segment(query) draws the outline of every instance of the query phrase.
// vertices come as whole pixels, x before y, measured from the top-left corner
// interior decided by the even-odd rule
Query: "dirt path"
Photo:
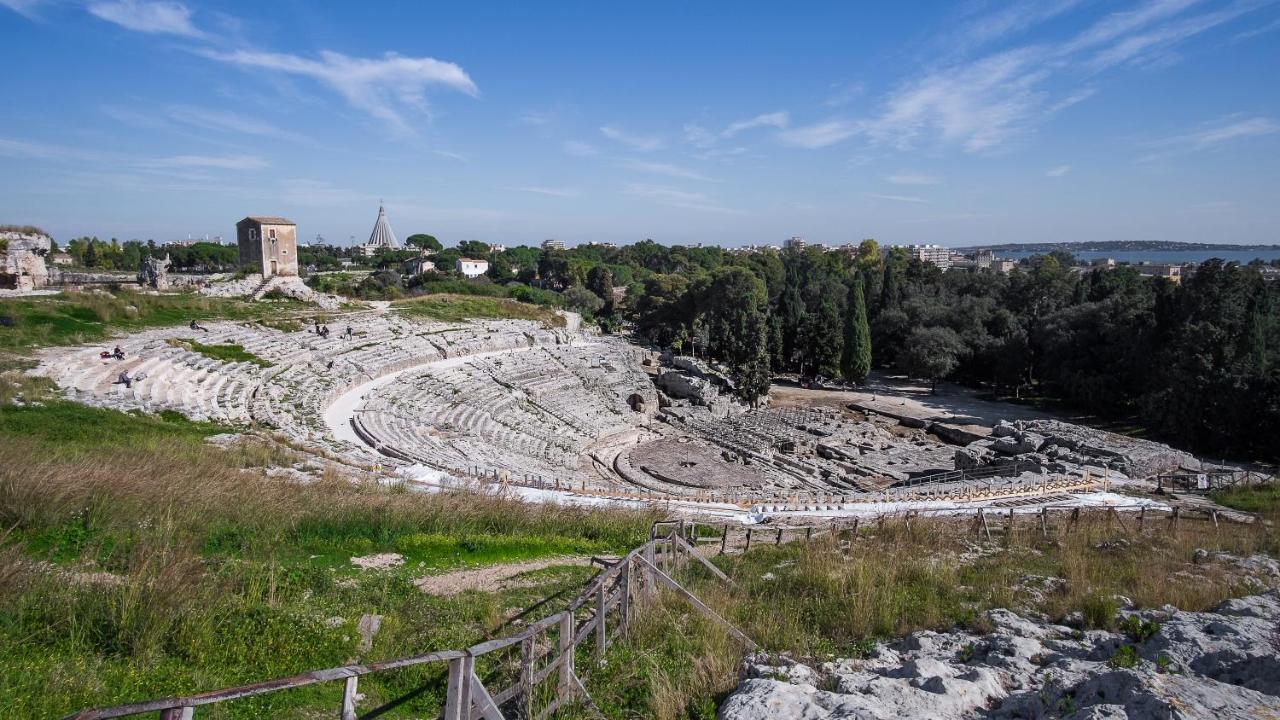
[[[572,556],[568,557],[555,557],[526,562],[494,565],[479,568],[462,570],[419,578],[413,584],[426,594],[440,596],[451,596],[470,590],[496,591],[521,586],[521,581],[513,578],[521,574],[553,566],[568,565],[585,566],[590,564],[591,558],[587,556]]]

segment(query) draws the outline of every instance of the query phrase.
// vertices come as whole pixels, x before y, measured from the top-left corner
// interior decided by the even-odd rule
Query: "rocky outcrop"
[[[988,634],[918,632],[897,642],[878,645],[866,659],[843,659],[813,667],[784,660],[755,657],[746,662],[746,678],[720,708],[720,720],[920,717],[941,720],[965,718],[1235,718],[1280,717],[1280,591],[1227,601],[1211,612],[1181,612],[1170,606],[1155,611],[1125,612],[1130,633],[1087,631],[1035,621],[1001,609],[988,613],[994,630]]]
[[[1067,473],[1082,473],[1086,467],[1112,470],[1132,478],[1143,479],[1182,468],[1199,468],[1199,462],[1191,455],[1162,444],[1056,420],[1033,420],[1015,422],[1001,421],[994,426],[990,438],[971,443],[956,454],[956,469],[975,469],[986,465],[1014,461],[1034,463],[1052,472]]]

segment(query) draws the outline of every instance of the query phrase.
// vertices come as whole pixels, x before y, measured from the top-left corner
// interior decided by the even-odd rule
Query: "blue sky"
[[[300,237],[364,241],[382,198],[397,233],[430,232],[449,243],[470,238],[517,245],[554,237],[567,241],[771,244],[793,235],[832,245],[874,237],[885,243],[935,242],[945,244],[1141,239],[1280,244],[1280,3],[1275,0],[1181,0],[930,3],[540,3],[152,2],[148,0],[0,0],[0,32],[7,42],[0,82],[0,222],[38,224],[63,239],[82,234],[160,240],[233,233],[235,221],[248,214],[282,214],[298,222]]]

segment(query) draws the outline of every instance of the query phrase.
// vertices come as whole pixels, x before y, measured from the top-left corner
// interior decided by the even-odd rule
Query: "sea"
[[[1225,261],[1234,261],[1244,265],[1255,259],[1259,259],[1269,262],[1280,258],[1280,249],[1215,251],[1215,250],[1198,250],[1150,251],[1080,251],[1072,254],[1079,260],[1088,261],[1098,259],[1112,258],[1119,263],[1137,264],[1141,263],[1178,264],[1199,263],[1211,258],[1219,258]],[[1035,255],[1044,254],[1044,251],[995,251],[996,257],[1019,260]]]

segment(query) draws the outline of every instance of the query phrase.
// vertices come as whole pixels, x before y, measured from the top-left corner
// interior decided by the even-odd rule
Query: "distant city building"
[[[914,257],[922,262],[932,264],[944,270],[951,268],[951,254],[949,249],[935,244],[926,244],[922,245],[910,245],[906,246],[907,251]]]
[[[1112,258],[1098,258],[1090,261],[1090,266],[1096,268],[1106,268],[1108,269],[1116,267],[1116,261]]]
[[[70,265],[74,262],[72,256],[66,252],[59,251],[51,254],[48,257],[51,262],[56,265]]]
[[[360,247],[362,252],[365,256],[372,256],[381,250],[394,250],[400,247],[397,239],[389,224],[383,207],[380,203],[377,219],[368,241]]]
[[[565,244],[563,241],[555,239],[546,239],[541,244],[541,248],[545,250],[565,250]]]
[[[298,272],[296,241],[296,224],[282,217],[274,216],[248,216],[236,224],[240,263],[243,266],[255,265],[265,277],[279,275],[296,276]]]
[[[980,249],[975,253],[974,260],[974,267],[978,269],[990,269],[996,260],[993,251],[986,249]]]
[[[500,244],[490,244],[488,245],[490,253],[500,253],[505,252],[505,246]]]
[[[783,246],[785,249],[794,250],[803,250],[807,244],[804,239],[798,236],[794,236],[784,241]]]
[[[489,264],[487,260],[461,257],[455,261],[455,269],[461,274],[468,278],[473,278],[484,274],[488,270]]]
[[[1141,275],[1149,277],[1162,277],[1167,279],[1176,284],[1181,284],[1183,266],[1174,264],[1148,264],[1145,263],[1134,266]]]
[[[587,244],[588,247],[612,248],[616,247],[614,243],[605,242],[589,241]]]
[[[994,272],[1007,273],[1011,272],[1018,267],[1018,261],[1007,259],[998,259],[993,261],[990,267]]]
[[[431,253],[427,252],[423,252],[405,262],[402,268],[402,275],[413,276],[425,274],[435,274],[437,271],[435,264],[430,258]]]

